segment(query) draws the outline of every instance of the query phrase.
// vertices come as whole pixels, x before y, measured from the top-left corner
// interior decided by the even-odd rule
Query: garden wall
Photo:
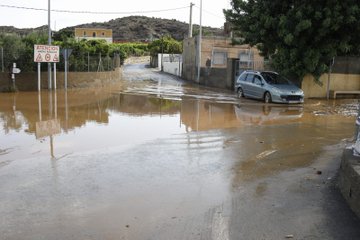
[[[329,87],[330,91],[337,91],[341,90],[350,91],[360,91],[360,74],[350,74],[332,73],[330,76],[330,83]],[[302,86],[301,87],[304,92],[306,98],[327,98],[328,74],[323,74],[320,79],[322,85],[315,83],[314,78],[310,75],[305,76],[302,82]]]
[[[106,72],[68,72],[68,88],[79,88],[90,87],[103,86],[108,83],[122,80],[122,68],[116,68],[115,70]],[[17,88],[21,91],[37,91],[38,77],[36,72],[24,72],[16,75],[16,81],[15,81]],[[0,73],[0,91],[8,87],[11,82],[11,80],[8,73]],[[64,84],[65,72],[57,72],[57,88],[60,89],[64,88]],[[47,72],[41,72],[41,89],[48,89]]]

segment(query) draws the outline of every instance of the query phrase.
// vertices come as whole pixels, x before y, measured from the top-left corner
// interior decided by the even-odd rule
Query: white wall
[[[161,66],[163,66],[163,71],[170,74],[178,76],[181,76],[182,68],[182,55],[180,54],[165,54],[164,53],[162,58],[161,56],[162,54],[158,54],[158,69],[161,70]]]

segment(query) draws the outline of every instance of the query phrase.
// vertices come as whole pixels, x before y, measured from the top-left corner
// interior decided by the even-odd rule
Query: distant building
[[[242,69],[249,69],[264,70],[264,60],[262,56],[260,56],[258,49],[247,45],[233,45],[231,38],[225,37],[202,37],[201,46],[200,76],[197,80],[198,71],[199,51],[199,36],[191,38],[183,39],[183,50],[182,57],[183,61],[182,76],[184,79],[208,86],[229,89],[233,89],[235,77],[239,75]]]
[[[79,41],[83,39],[90,40],[96,40],[101,39],[105,40],[109,43],[113,43],[113,38],[112,29],[108,29],[90,28],[75,28],[75,39],[77,39]]]

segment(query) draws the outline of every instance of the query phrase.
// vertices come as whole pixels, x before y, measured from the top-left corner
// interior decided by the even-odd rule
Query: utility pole
[[[164,69],[163,64],[163,53],[164,55],[163,46],[163,39],[164,41],[163,36],[161,36],[161,71],[162,73]]]
[[[48,0],[48,45],[51,45],[51,31],[50,14],[51,9],[50,6],[50,0]],[[52,89],[52,85],[51,72],[51,63],[48,63],[48,88],[49,90]]]
[[[194,3],[190,3],[190,13],[189,26],[189,30],[188,37],[191,38],[192,38],[193,27],[192,22],[192,10],[194,5],[195,5]]]
[[[201,49],[202,33],[202,0],[200,0],[200,28],[199,33],[198,50],[198,66],[197,79],[197,83],[201,82],[200,81],[201,62]]]
[[[329,100],[330,96],[330,79],[333,65],[334,65],[335,58],[333,57],[329,64],[328,76],[327,87],[327,100]]]

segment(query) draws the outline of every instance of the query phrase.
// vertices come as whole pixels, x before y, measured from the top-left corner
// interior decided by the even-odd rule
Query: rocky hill
[[[113,30],[113,37],[114,41],[150,41],[159,38],[163,35],[171,35],[174,39],[179,40],[183,39],[187,36],[188,32],[188,23],[181,22],[176,20],[163,19],[159,18],[151,18],[143,16],[132,16],[128,17],[125,17],[112,20],[102,23],[92,23],[80,25],[75,26],[63,29],[60,31],[73,31],[74,27],[97,28],[104,28]],[[210,35],[221,35],[222,31],[221,29],[206,27],[204,27],[204,33]],[[194,25],[194,32],[198,31],[199,25]]]
[[[164,35],[169,35],[178,40],[184,39],[188,33],[188,23],[173,20],[141,16],[129,16],[131,17],[126,17],[114,19],[107,22],[99,23],[96,22],[85,24],[64,28],[57,32],[56,35],[60,34],[72,35],[75,27],[84,28],[104,28],[113,30],[113,39],[118,42],[133,41],[150,41],[159,38]],[[34,31],[41,31],[42,29],[46,31],[44,27],[40,27],[35,29],[17,29],[13,27],[0,27],[0,32],[9,32],[18,33],[22,35]],[[217,28],[203,27],[204,35],[222,35],[222,30]],[[199,26],[194,24],[194,33],[198,32]]]

